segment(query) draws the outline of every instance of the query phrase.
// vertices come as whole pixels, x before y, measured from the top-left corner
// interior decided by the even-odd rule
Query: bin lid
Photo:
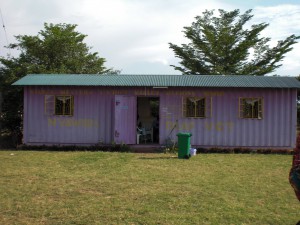
[[[192,134],[187,132],[180,132],[179,134],[178,132],[176,136],[188,136],[188,137],[192,136]]]

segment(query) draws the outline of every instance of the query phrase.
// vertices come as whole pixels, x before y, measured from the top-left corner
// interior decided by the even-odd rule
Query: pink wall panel
[[[160,136],[162,140],[169,135],[170,128],[169,124],[174,124],[178,121],[176,127],[172,133],[171,138],[176,140],[176,133],[181,132],[191,132],[193,135],[191,139],[192,145],[207,146],[219,146],[232,147],[236,146],[249,147],[293,147],[295,142],[296,120],[296,90],[268,89],[270,90],[259,89],[255,90],[251,89],[233,89],[190,89],[190,91],[194,91],[194,95],[212,97],[212,118],[185,118],[178,114],[178,110],[181,109],[181,99],[185,96],[181,95],[172,95],[174,96],[161,95],[161,131]],[[264,118],[260,120],[256,119],[240,119],[238,115],[238,107],[239,97],[263,97],[264,101]],[[182,89],[182,93],[185,94],[186,89]]]
[[[28,106],[25,113],[25,120],[27,125],[24,130],[25,134],[24,139],[25,143],[65,144],[95,144],[101,142],[111,142],[111,122],[113,118],[111,114],[112,102],[112,95],[101,95],[97,94],[98,90],[89,88],[85,89],[66,88],[36,88],[32,88],[26,92]],[[74,116],[50,116],[45,114],[44,109],[44,98],[45,94],[50,95],[54,95],[65,94],[63,93],[69,94],[74,96]]]
[[[28,144],[95,144],[100,142],[110,144],[114,139],[115,114],[113,106],[115,95],[138,96],[158,96],[160,100],[160,144],[164,144],[168,136],[175,141],[177,132],[192,132],[191,145],[210,147],[216,146],[235,147],[293,147],[296,139],[296,90],[286,89],[278,89],[204,88],[178,88],[158,89],[133,87],[129,88],[107,87],[25,87],[24,102],[24,142]],[[44,113],[44,95],[58,95],[60,94],[69,94],[74,96],[74,116],[49,116]],[[212,117],[200,119],[182,117],[182,98],[204,96],[212,99]],[[238,114],[238,107],[239,97],[264,97],[264,110],[263,119],[239,119]],[[129,132],[135,132],[135,123],[134,128]],[[136,107],[136,103],[132,103],[133,107]],[[135,119],[130,117],[130,121]]]

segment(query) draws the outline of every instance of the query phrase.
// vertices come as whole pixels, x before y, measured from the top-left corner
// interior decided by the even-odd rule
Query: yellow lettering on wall
[[[56,119],[54,118],[48,118],[48,126],[56,126]]]
[[[112,92],[110,92],[114,95],[127,95],[128,94],[128,90],[112,90]]]
[[[215,130],[218,131],[223,131],[224,129],[224,123],[222,122],[217,122],[215,125]]]
[[[179,130],[191,130],[195,128],[195,126],[194,122],[180,122],[166,121],[166,130],[170,130],[174,128],[176,126],[177,126]]]
[[[212,97],[217,96],[223,96],[224,94],[224,92],[212,91],[206,91],[208,92],[204,92],[204,96],[208,96]]]
[[[48,126],[50,126],[57,127],[55,126],[64,127],[76,127],[93,128],[98,128],[99,126],[98,120],[92,119],[84,119],[58,118],[48,118]]]
[[[166,95],[172,95],[187,96],[191,96],[195,95],[195,92],[193,91],[168,91],[167,90]]]
[[[157,90],[147,89],[143,90],[135,90],[134,93],[135,95],[148,96],[157,96],[161,93]]]
[[[171,130],[176,124],[176,122],[168,121],[166,121],[166,130]]]
[[[205,128],[206,130],[211,131],[213,128],[213,124],[210,122],[205,122]]]
[[[94,93],[96,92],[92,90],[81,90],[63,89],[58,90],[48,89],[30,89],[29,92],[30,94],[37,95],[90,95]]]
[[[193,122],[182,122],[184,123],[179,123],[179,125],[178,125],[180,130],[190,130],[194,129],[194,125],[195,126]]]
[[[204,126],[207,131],[211,131],[214,130],[219,132],[226,131],[232,131],[234,124],[234,123],[230,121],[228,122],[205,122]]]

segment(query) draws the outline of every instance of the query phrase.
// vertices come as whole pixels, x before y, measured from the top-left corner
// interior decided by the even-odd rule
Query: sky
[[[100,57],[106,58],[105,67],[121,70],[121,74],[181,74],[169,65],[179,65],[179,61],[169,47],[168,43],[180,45],[188,42],[182,31],[184,26],[189,26],[195,21],[195,17],[201,15],[204,10],[219,9],[230,10],[239,9],[242,14],[249,9],[253,9],[253,19],[249,22],[255,24],[265,22],[270,25],[262,32],[262,36],[271,38],[270,46],[276,45],[277,41],[282,40],[292,34],[300,35],[300,0],[250,0],[246,1],[236,0],[138,0],[0,0],[0,7],[2,14],[2,19],[0,23],[0,56],[6,56],[10,54],[14,56],[19,55],[16,50],[10,52],[5,46],[9,43],[16,43],[14,36],[19,35],[37,35],[44,27],[44,23],[61,23],[78,24],[77,32],[88,35],[84,42],[91,47],[91,52],[98,52]],[[288,53],[282,62],[282,67],[276,70],[274,74],[285,76],[298,76],[300,72],[300,42],[294,46],[293,51]],[[2,21],[4,21],[6,36],[4,31]]]

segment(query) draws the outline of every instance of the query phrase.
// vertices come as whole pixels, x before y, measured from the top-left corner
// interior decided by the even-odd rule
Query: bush
[[[297,137],[296,144],[296,146],[294,150],[292,165],[294,167],[298,165],[300,165],[300,133]]]
[[[22,145],[18,146],[17,150],[27,150],[46,151],[95,151],[114,152],[131,152],[131,147],[125,144],[113,144],[111,145],[96,145],[86,146],[66,145],[50,145],[52,146],[44,145]]]
[[[17,145],[16,136],[8,134],[1,134],[0,137],[0,149],[15,149]]]
[[[215,147],[211,148],[197,148],[197,153],[203,153],[207,154],[212,153],[217,153],[236,154],[256,154],[254,153],[261,154],[292,154],[293,152],[292,150],[284,149],[265,149],[245,148],[241,147],[237,148],[220,148]]]

